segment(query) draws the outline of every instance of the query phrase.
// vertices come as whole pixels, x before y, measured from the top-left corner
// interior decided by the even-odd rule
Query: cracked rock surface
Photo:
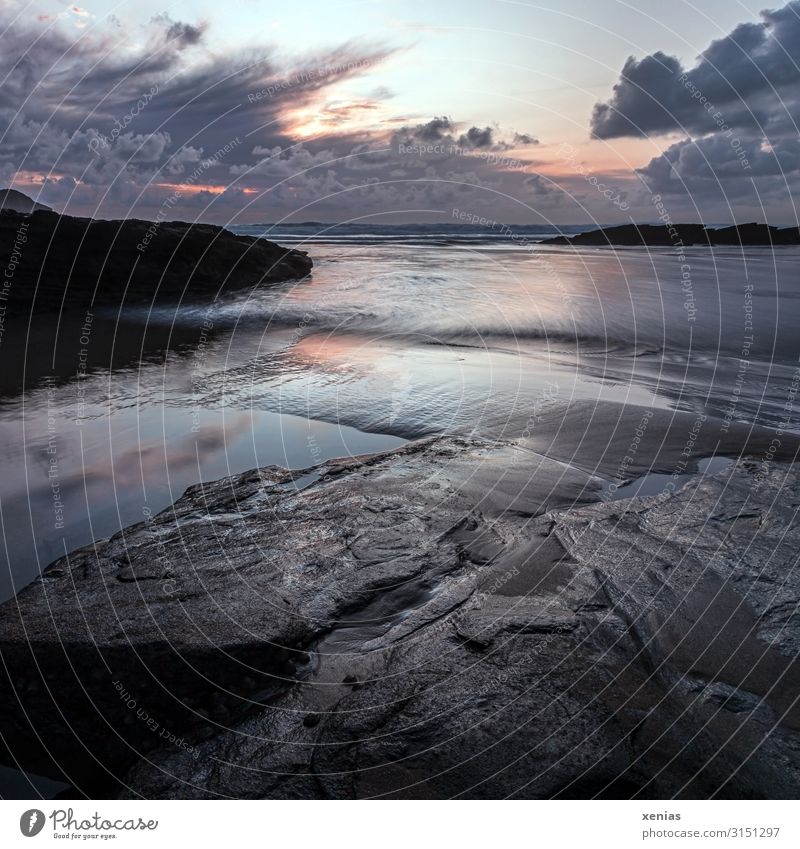
[[[60,560],[4,609],[0,646],[9,675],[2,701],[8,748],[5,760],[50,775],[61,774],[78,787],[113,775],[123,796],[280,798],[449,797],[727,797],[796,798],[800,789],[799,577],[795,568],[800,480],[791,465],[775,463],[768,469],[742,458],[717,475],[697,476],[675,493],[597,504],[597,478],[511,444],[453,437],[417,441],[387,454],[336,461],[304,473],[268,468],[192,488],[165,513]]]

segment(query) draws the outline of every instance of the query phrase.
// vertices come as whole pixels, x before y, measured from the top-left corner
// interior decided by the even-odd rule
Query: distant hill
[[[33,211],[52,211],[51,207],[36,202],[21,192],[13,189],[0,189],[0,209],[10,209],[16,212],[23,213],[29,213]]]
[[[699,224],[650,225],[642,224],[629,224],[597,229],[571,236],[563,236],[542,240],[540,245],[601,246],[655,246],[679,248],[691,246],[775,246],[800,244],[800,227],[781,228],[757,223],[746,223],[720,228],[712,228]]]

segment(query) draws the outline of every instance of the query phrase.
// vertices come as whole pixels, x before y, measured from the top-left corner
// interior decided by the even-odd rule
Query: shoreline
[[[70,765],[72,785],[99,780],[95,758],[126,785],[125,768],[144,788],[157,777],[127,756],[131,746],[192,773],[191,758],[220,757],[215,747],[239,746],[239,728],[275,721],[295,746],[316,730],[339,700],[383,681],[439,657],[457,683],[463,661],[494,646],[498,623],[510,616],[518,635],[546,638],[548,649],[572,639],[581,627],[570,604],[587,614],[615,610],[608,600],[597,608],[586,583],[593,571],[580,573],[581,602],[568,595],[579,537],[554,532],[554,526],[578,527],[586,514],[604,516],[625,545],[619,517],[650,514],[714,483],[714,499],[700,501],[699,510],[727,516],[744,484],[729,489],[722,481],[741,477],[750,489],[757,473],[763,493],[773,492],[776,474],[791,478],[792,468],[775,459],[762,475],[755,460],[739,457],[720,473],[693,476],[674,491],[622,501],[604,500],[597,475],[581,469],[582,451],[559,431],[547,454],[535,453],[541,442],[433,436],[378,454],[335,460],[302,471],[266,467],[191,488],[166,511],[53,563],[38,580],[5,605],[0,646],[22,694],[25,718],[6,714],[3,724],[31,746],[25,768],[55,778],[51,757]],[[191,753],[158,752],[158,741],[121,706],[101,669],[107,669],[161,727],[192,745]],[[660,460],[646,442],[628,470],[668,468],[681,444],[673,433]],[[59,734],[62,714],[96,741],[90,763]],[[100,673],[80,683],[81,697],[69,669],[93,668]],[[49,753],[34,747],[25,726],[32,720]],[[646,439],[664,443],[663,423],[656,421]],[[161,798],[178,798],[184,793],[179,785],[157,791]],[[398,666],[388,658],[398,651],[418,659]],[[495,686],[473,671],[471,688]],[[161,674],[170,678],[169,698],[159,695]],[[700,460],[707,443],[700,439],[688,468]],[[452,617],[472,597],[469,615]],[[526,616],[546,617],[532,630]],[[59,693],[56,717],[48,691]],[[222,788],[209,784],[203,792],[215,796]],[[630,540],[638,550],[641,532],[637,529]],[[433,653],[423,646],[432,641],[442,645]],[[613,560],[592,567],[606,573]],[[42,692],[38,669],[50,683]],[[76,603],[84,614],[79,622],[73,615]],[[6,693],[6,712],[16,697]],[[223,687],[208,690],[209,679]],[[334,703],[323,693],[336,691]]]
[[[496,798],[513,789],[504,769],[522,756],[532,797],[670,797],[755,794],[767,782],[786,798],[800,790],[800,777],[746,759],[747,742],[775,720],[780,727],[768,744],[776,762],[795,744],[800,718],[773,693],[775,682],[798,671],[787,659],[798,624],[784,614],[795,585],[747,554],[773,548],[783,569],[797,545],[781,494],[800,492],[792,467],[800,442],[779,399],[797,389],[786,367],[751,356],[753,380],[767,368],[773,391],[743,396],[729,422],[718,409],[739,384],[733,354],[714,340],[714,321],[690,353],[681,357],[688,317],[663,315],[638,261],[630,267],[639,292],[634,341],[626,344],[625,312],[614,313],[616,276],[598,264],[614,326],[586,319],[569,339],[557,322],[567,306],[591,305],[581,270],[561,262],[564,285],[552,289],[550,276],[520,277],[531,289],[491,288],[483,278],[492,265],[443,263],[432,290],[428,260],[398,270],[390,247],[379,255],[404,290],[375,284],[376,251],[341,270],[324,257],[314,281],[224,303],[211,320],[201,308],[161,315],[122,332],[121,346],[88,345],[89,337],[105,338],[102,312],[62,328],[78,349],[57,362],[77,391],[60,408],[22,397],[31,459],[54,411],[83,410],[78,454],[65,427],[60,438],[62,484],[70,477],[69,457],[88,451],[99,467],[74,479],[95,486],[91,511],[101,517],[108,480],[126,501],[148,456],[168,475],[169,507],[153,504],[120,530],[61,556],[3,608],[0,647],[8,668],[0,709],[10,748],[0,760],[71,785],[67,793],[211,797],[356,796]],[[340,441],[352,453],[290,468],[228,462],[240,436],[254,450],[286,443],[283,429],[254,427],[253,409],[267,421],[276,402],[284,413],[411,440],[392,450],[363,455],[349,437]],[[461,315],[465,288],[513,309],[509,333],[489,312],[448,325],[449,309]],[[720,756],[701,777],[673,744],[693,737]],[[213,455],[231,475],[185,487],[183,472]],[[146,333],[167,349],[150,370],[137,354]],[[88,435],[104,429],[115,450],[108,464]],[[542,308],[554,319],[541,328],[529,318]],[[112,354],[107,385],[94,369]],[[730,287],[735,322],[741,305],[735,279]],[[171,358],[183,338],[191,356]],[[664,776],[659,758],[679,758]],[[704,382],[713,361],[715,385]],[[290,775],[283,786],[268,776]]]

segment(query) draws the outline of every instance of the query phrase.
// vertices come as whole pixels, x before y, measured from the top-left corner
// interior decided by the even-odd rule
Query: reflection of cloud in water
[[[227,415],[214,425],[208,424],[200,427],[198,431],[171,435],[165,442],[155,439],[143,444],[137,443],[112,446],[113,476],[115,487],[131,487],[152,481],[177,479],[182,481],[185,472],[201,473],[204,466],[216,455],[238,439],[252,430],[252,418],[248,413],[234,412]],[[92,478],[105,482],[108,478],[108,456],[84,468],[86,481],[91,482]],[[185,416],[179,414],[177,418],[185,421]]]
[[[187,487],[201,480],[213,480],[260,466],[273,465],[303,468],[340,456],[384,450],[402,444],[403,439],[359,432],[353,428],[260,410],[210,409],[161,405],[115,408],[104,419],[91,419],[78,426],[70,416],[71,390],[67,385],[58,389],[57,482],[64,507],[64,528],[55,528],[46,438],[38,428],[42,418],[31,417],[32,432],[23,434],[21,420],[0,421],[0,431],[12,445],[27,439],[26,453],[3,452],[6,474],[0,481],[0,495],[10,563],[0,571],[0,596],[5,597],[31,579],[45,565],[59,555],[145,519],[145,508],[154,513],[169,506]]]
[[[312,283],[257,291],[218,305],[214,337],[202,352],[164,355],[138,367],[90,375],[80,383],[86,401],[82,426],[75,425],[77,392],[74,383],[55,390],[59,482],[67,502],[66,528],[48,550],[74,546],[113,532],[119,525],[141,520],[143,503],[154,511],[168,505],[190,484],[269,464],[303,468],[331,457],[390,448],[400,441],[362,431],[410,436],[452,431],[514,437],[551,401],[542,402],[549,385],[558,385],[557,405],[583,399],[626,405],[716,410],[730,397],[741,345],[743,267],[740,252],[691,252],[698,320],[687,323],[678,265],[670,251],[544,252],[555,278],[528,252],[505,248],[473,250],[371,245],[365,248],[318,246]],[[40,391],[0,407],[0,448],[5,474],[0,481],[0,501],[14,569],[29,578],[36,566],[19,555],[53,534],[53,511],[48,479],[47,406]],[[796,251],[779,262],[752,251],[746,271],[761,300],[759,331],[738,410],[743,417],[765,420],[781,415],[796,363],[797,301],[769,293],[791,291]],[[190,305],[175,316],[185,339],[198,339],[201,314]]]

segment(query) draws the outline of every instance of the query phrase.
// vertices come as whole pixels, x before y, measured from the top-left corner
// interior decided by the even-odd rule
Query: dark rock
[[[597,229],[569,237],[561,236],[543,240],[540,244],[545,245],[598,246],[656,246],[664,247],[715,246],[767,246],[800,244],[800,227],[778,228],[763,224],[751,223],[723,228],[709,228],[699,224],[685,224],[661,225],[629,224]]]
[[[13,189],[0,189],[0,211],[5,210],[27,214],[37,210],[52,211],[49,206],[34,201],[29,197],[21,192]]]
[[[65,304],[72,309],[86,309],[90,304],[103,303],[115,306],[134,303],[177,302],[188,297],[196,305],[231,290],[301,278],[309,273],[313,264],[305,252],[283,248],[263,238],[236,236],[218,225],[171,222],[156,223],[140,220],[105,221],[61,215],[48,211],[36,211],[28,215],[4,210],[0,215],[0,255],[14,258],[14,270],[5,293],[8,303],[41,312],[61,310]]]
[[[209,706],[211,695],[223,688],[230,694],[226,706],[235,717],[270,700],[292,683],[297,669],[318,665],[317,644],[333,632],[358,641],[379,634],[409,610],[431,601],[432,589],[443,575],[471,570],[469,539],[449,535],[475,503],[484,500],[483,527],[512,503],[533,514],[552,502],[549,476],[542,476],[545,492],[529,484],[530,469],[507,470],[511,449],[478,442],[436,439],[411,444],[393,453],[329,463],[330,478],[299,491],[286,485],[297,473],[269,468],[190,488],[174,506],[150,521],[123,530],[105,543],[89,546],[55,562],[37,581],[1,608],[0,647],[10,678],[0,682],[0,727],[25,750],[25,766],[41,774],[54,774],[67,762],[74,776],[91,775],[100,762],[118,774],[136,755],[162,743],[140,720],[123,727],[128,697],[163,727],[189,735],[198,724],[200,710],[187,710],[183,700],[190,695],[194,706]],[[440,499],[424,485],[434,472],[461,489],[445,508],[433,508]],[[18,699],[19,684],[52,681],[34,696]],[[504,473],[506,488],[487,499],[490,482]],[[87,680],[95,668],[105,671],[101,681]],[[77,741],[92,738],[91,753]],[[349,669],[336,672],[337,687]],[[564,476],[560,463],[548,465]]]
[[[192,488],[164,515],[62,559],[3,609],[0,648],[9,678],[0,694],[0,721],[13,758],[30,770],[96,782],[99,763],[121,778],[130,795],[167,798],[228,796],[245,798],[486,797],[796,798],[800,788],[799,576],[794,568],[800,536],[793,509],[800,499],[800,475],[789,465],[739,461],[717,476],[696,478],[675,494],[579,507],[554,503],[546,459],[539,458],[542,476],[510,460],[515,450],[506,444],[450,438],[412,443],[392,453],[329,463],[319,481],[298,492],[284,485],[295,473],[271,468]],[[168,560],[170,579],[119,582],[117,572]],[[137,713],[137,706],[192,747],[169,745]],[[755,511],[765,518],[756,529],[747,516]],[[308,664],[297,666],[298,651],[309,653]]]

